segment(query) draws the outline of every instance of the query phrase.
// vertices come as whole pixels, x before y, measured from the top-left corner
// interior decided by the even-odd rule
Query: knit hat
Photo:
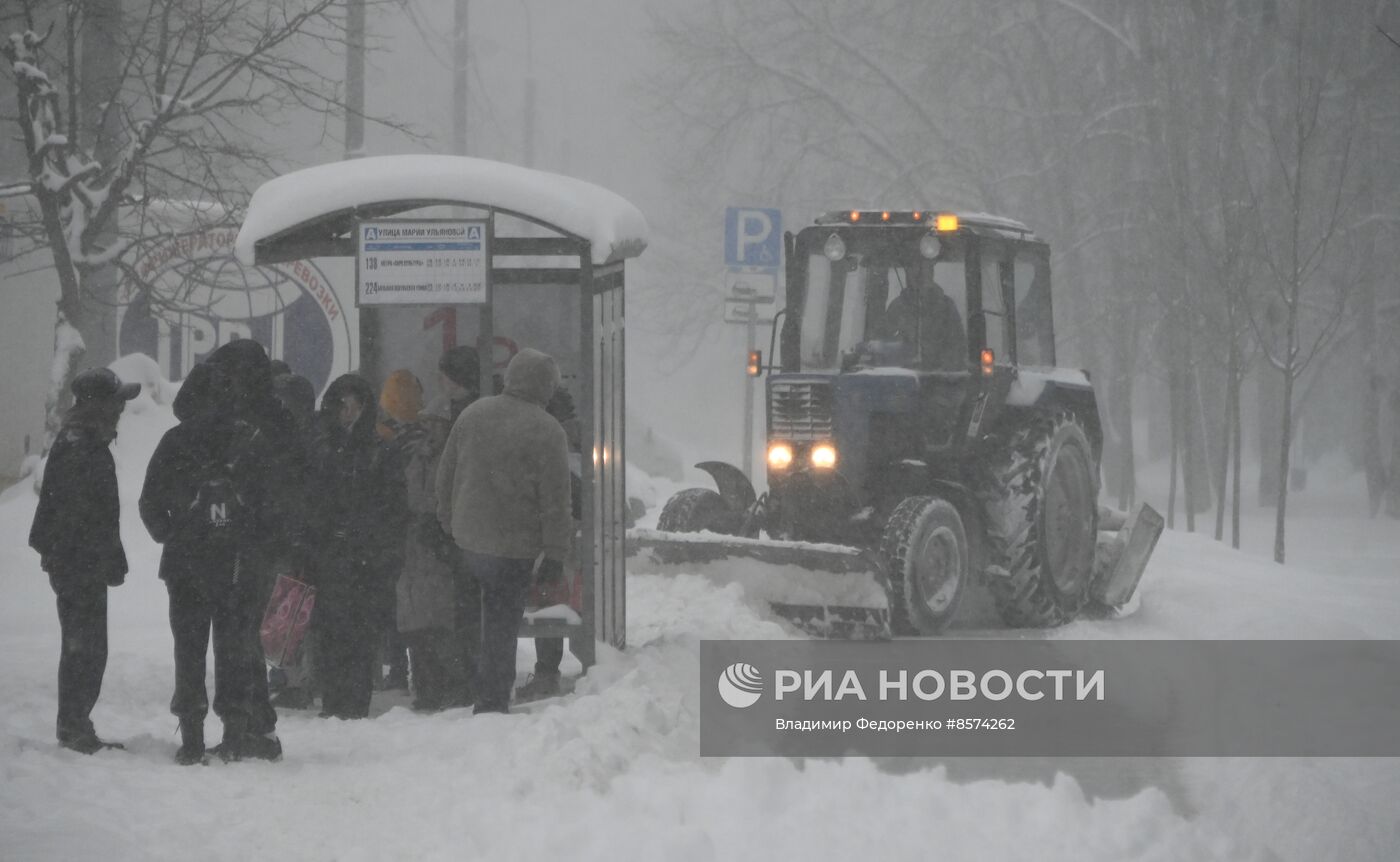
[[[465,388],[475,390],[480,387],[480,363],[477,351],[472,346],[462,345],[450,349],[443,354],[438,367],[452,382]]]
[[[78,400],[100,400],[127,401],[136,397],[141,391],[140,383],[125,383],[110,369],[103,367],[84,370],[74,378],[70,386],[71,391]]]
[[[379,404],[386,414],[398,423],[408,423],[416,421],[423,408],[423,392],[421,384],[411,371],[404,369],[393,371],[388,377],[382,389]]]

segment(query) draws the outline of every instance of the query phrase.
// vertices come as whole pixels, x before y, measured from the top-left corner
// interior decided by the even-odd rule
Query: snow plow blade
[[[630,572],[656,574],[698,574],[719,584],[740,583],[746,596],[766,603],[776,615],[813,637],[848,639],[887,639],[891,637],[888,600],[880,565],[872,552],[845,546],[742,538],[708,532],[678,533],[633,529],[626,536],[627,565]]]
[[[1090,594],[1091,600],[1100,605],[1116,609],[1122,607],[1130,600],[1138,585],[1165,524],[1162,515],[1145,503],[1141,503],[1122,521],[1122,525],[1112,537],[1100,543],[1096,558],[1095,575]],[[1100,528],[1104,529],[1105,513],[1100,514]],[[1118,519],[1110,522],[1110,528]]]

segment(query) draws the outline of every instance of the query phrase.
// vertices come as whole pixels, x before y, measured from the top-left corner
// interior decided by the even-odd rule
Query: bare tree
[[[68,0],[60,4],[10,0],[6,21],[20,24],[0,49],[10,64],[18,105],[17,121],[28,163],[28,176],[3,183],[9,194],[28,194],[37,204],[37,214],[16,228],[50,252],[60,286],[46,426],[51,441],[94,303],[109,302],[114,269],[136,276],[132,263],[150,245],[233,221],[255,182],[276,172],[276,150],[267,140],[289,118],[319,115],[326,122],[347,110],[335,57],[346,46],[342,0],[142,0],[122,6],[119,0]]]
[[[1260,218],[1260,251],[1268,276],[1268,288],[1253,298],[1251,318],[1264,359],[1282,378],[1282,395],[1278,410],[1281,435],[1274,550],[1275,562],[1285,562],[1285,532],[1291,460],[1294,440],[1296,382],[1337,334],[1356,277],[1346,266],[1345,255],[1335,254],[1338,237],[1355,199],[1353,154],[1360,127],[1359,100],[1346,56],[1354,50],[1335,12],[1303,3],[1287,11],[1291,18],[1283,23],[1274,62],[1263,87],[1271,109],[1260,115],[1256,130],[1261,154],[1245,173],[1254,207]]]

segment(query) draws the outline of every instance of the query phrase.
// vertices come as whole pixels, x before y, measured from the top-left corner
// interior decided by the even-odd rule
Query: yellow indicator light
[[[762,350],[752,350],[747,353],[747,359],[746,372],[748,376],[755,377],[760,376],[762,372]]]
[[[990,348],[984,348],[981,352],[981,370],[984,375],[992,375],[995,361],[994,351]]]
[[[787,469],[793,461],[793,450],[788,444],[777,443],[770,446],[767,456],[767,462],[770,469],[781,471]]]
[[[958,215],[950,213],[939,213],[936,218],[936,230],[940,232],[956,232],[959,228]]]
[[[912,214],[912,220],[919,223],[922,219],[922,213],[919,211],[914,211]]]
[[[881,215],[881,220],[887,222],[891,219],[891,215],[889,211],[883,211]]]
[[[822,444],[813,448],[811,455],[811,463],[814,468],[821,469],[831,469],[836,465],[837,455],[835,448],[829,444]]]
[[[861,217],[861,212],[852,210],[849,216],[851,222],[858,222]]]

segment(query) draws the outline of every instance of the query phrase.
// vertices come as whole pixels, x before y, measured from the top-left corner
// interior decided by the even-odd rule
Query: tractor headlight
[[[794,457],[792,447],[784,443],[777,443],[770,445],[767,455],[767,462],[770,469],[781,471],[787,469],[792,463]]]
[[[823,247],[823,253],[830,261],[835,262],[842,260],[846,255],[846,246],[843,240],[839,234],[833,232],[827,239]]]
[[[811,463],[814,468],[819,469],[831,469],[835,467],[837,460],[837,453],[835,447],[829,444],[821,444],[814,447],[811,452]]]

